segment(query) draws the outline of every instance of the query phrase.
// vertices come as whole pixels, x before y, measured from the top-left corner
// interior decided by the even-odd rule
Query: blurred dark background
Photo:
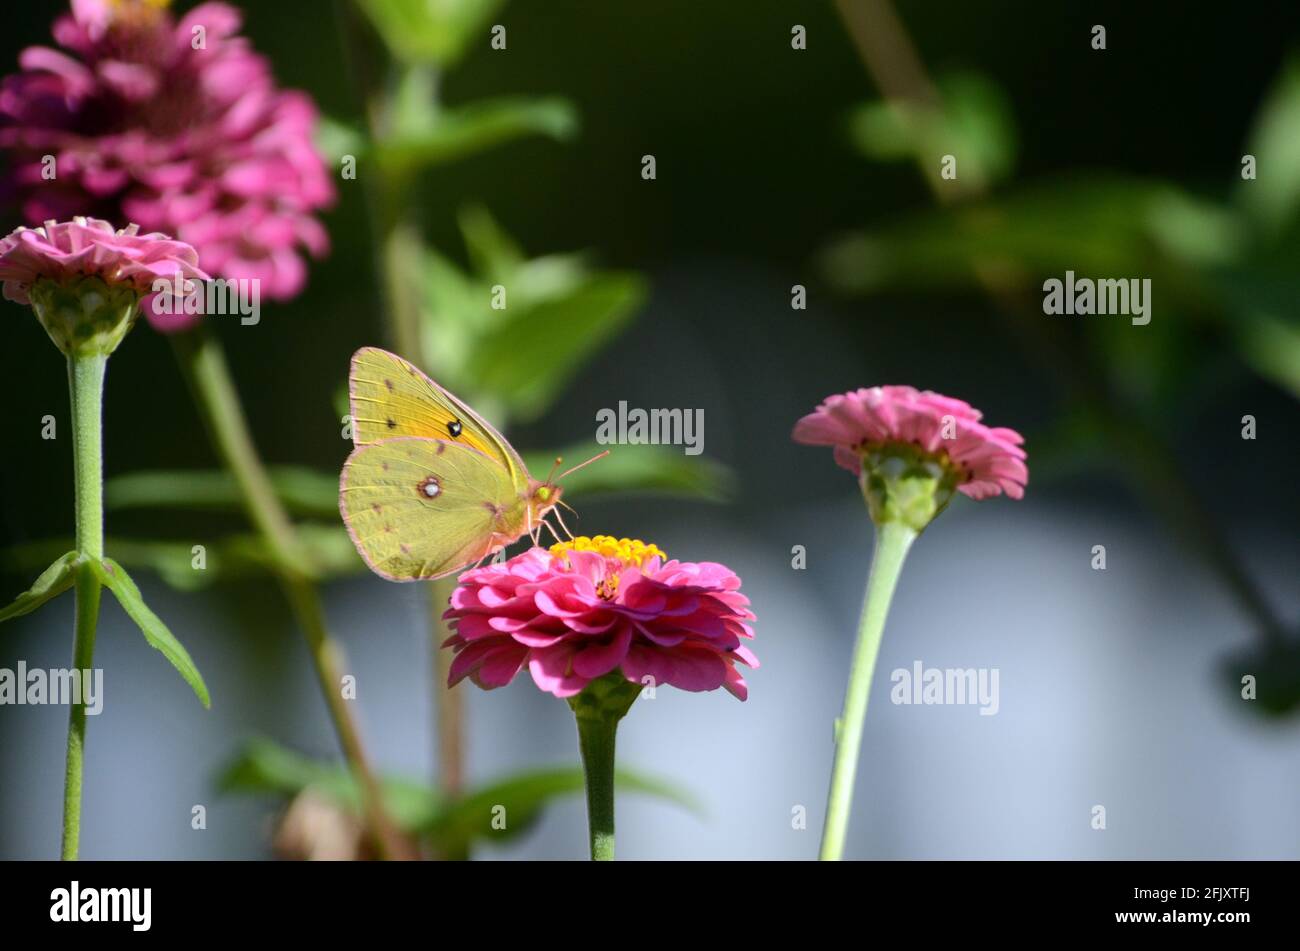
[[[526,137],[421,176],[416,217],[430,245],[463,262],[457,212],[478,201],[531,253],[588,249],[598,265],[642,272],[651,294],[632,326],[582,369],[551,412],[509,434],[521,449],[592,439],[596,410],[619,405],[704,408],[706,454],[737,474],[730,503],[645,498],[577,500],[581,532],[646,537],[682,559],[727,561],[742,575],[759,617],[750,703],[665,692],[650,712],[634,710],[624,731],[624,760],[670,777],[706,800],[706,819],[633,798],[619,819],[627,857],[812,857],[820,825],[830,748],[870,546],[870,527],[850,478],[824,453],[790,443],[791,424],[827,394],[865,384],[906,383],[963,398],[1027,436],[1031,481],[1025,501],[958,502],[918,543],[896,601],[873,693],[851,852],[882,857],[1296,857],[1300,852],[1300,726],[1247,708],[1222,670],[1227,658],[1261,643],[1255,623],[1126,470],[1132,461],[1111,443],[1076,436],[1077,397],[978,287],[885,287],[865,297],[842,293],[819,256],[840,235],[924,214],[934,203],[913,165],[871,162],[853,145],[848,116],[878,94],[830,3],[664,1],[648,6],[515,0],[493,18],[509,28],[507,52],[479,43],[441,81],[447,105],[499,94],[557,94],[574,103],[581,128],[570,142]],[[1259,110],[1300,41],[1300,11],[1272,5],[903,3],[899,11],[928,69],[977,71],[1004,92],[1016,127],[1016,168],[1001,190],[1095,172],[1163,180],[1207,201],[1226,200]],[[206,714],[114,608],[106,608],[96,659],[106,668],[107,710],[90,724],[83,853],[88,857],[262,856],[275,803],[216,795],[211,778],[245,735],[259,733],[328,757],[333,741],[285,608],[271,582],[249,581],[181,594],[144,575],[145,594],[186,644],[213,688],[214,709]],[[1125,396],[1165,444],[1244,571],[1294,638],[1300,613],[1296,396],[1234,354],[1222,325],[1191,319],[1157,279],[1151,326],[1100,330],[1100,317],[1052,330],[1067,355],[1102,331],[1138,341]],[[219,328],[265,459],[336,471],[347,453],[334,401],[355,347],[386,342],[362,181],[344,183],[326,221],[334,246],[296,302],[264,306],[260,326]],[[360,673],[362,721],[384,768],[427,777],[433,764],[423,592],[360,574],[330,587],[331,620]],[[4,393],[10,422],[0,470],[0,540],[4,547],[72,533],[70,442],[40,439],[42,415],[68,420],[64,364],[28,311],[6,302]],[[106,474],[215,465],[167,342],[142,325],[112,359],[106,394]],[[0,856],[45,857],[56,849],[66,710],[6,707],[0,714]],[[245,30],[285,86],[307,89],[330,117],[356,120],[363,107],[332,4],[247,0]],[[522,679],[501,693],[470,696],[472,775],[577,760],[567,710]],[[890,706],[886,672],[913,663],[1002,669],[1002,713],[984,719],[970,709]],[[70,599],[0,630],[0,666],[67,664]],[[1143,350],[1143,334],[1182,323],[1190,348],[1210,351],[1157,413],[1139,376],[1170,356]],[[222,516],[110,512],[108,534],[198,540],[233,524]],[[582,855],[582,805],[572,799],[499,855]],[[22,47],[47,43],[56,2],[6,8],[0,64],[10,72]],[[1089,829],[1089,809],[1101,802],[1113,818],[1105,833]],[[209,831],[190,831],[191,804],[209,804]],[[1107,572],[1089,569],[1092,545],[1108,546]],[[807,311],[790,310],[791,285],[808,286]],[[790,808],[807,805],[809,831],[791,830]],[[791,24],[807,26],[808,50],[790,49]],[[1091,25],[1107,25],[1107,50],[1089,48]],[[808,570],[790,570],[794,544],[809,548]],[[656,155],[657,181],[641,180],[640,157]],[[1242,415],[1257,417],[1258,439],[1240,439]],[[3,574],[6,600],[31,577]],[[1117,277],[1150,275],[1141,257]]]

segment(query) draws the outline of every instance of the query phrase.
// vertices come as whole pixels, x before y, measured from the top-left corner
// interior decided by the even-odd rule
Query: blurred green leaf
[[[1257,315],[1242,321],[1239,330],[1239,343],[1242,355],[1257,373],[1289,391],[1295,398],[1300,398],[1300,326],[1280,319]]]
[[[227,470],[163,470],[127,473],[105,480],[104,501],[107,510],[150,509],[178,509],[239,512],[244,510],[243,496],[233,476]],[[331,517],[338,515],[338,475],[296,466],[282,466],[269,469],[270,478],[277,496],[291,513],[304,516]]]
[[[258,737],[249,740],[221,773],[217,784],[222,791],[274,795],[290,798],[309,788],[320,792],[358,815],[362,812],[359,791],[350,772],[342,765],[316,760],[285,748],[271,740]],[[380,782],[386,810],[401,829],[408,830],[422,827],[433,821],[437,813],[439,794],[421,783],[386,777]]]
[[[316,132],[316,147],[329,165],[337,169],[345,156],[350,155],[359,160],[369,151],[369,140],[364,133],[351,124],[322,115],[318,121]]]
[[[134,569],[152,569],[167,585],[182,591],[200,590],[217,583],[269,576],[275,567],[274,557],[259,535],[243,534],[223,537],[211,542],[203,542],[205,567],[199,570],[194,567],[193,543],[166,540],[113,537],[106,540],[106,549],[114,552],[118,561]],[[364,566],[342,524],[299,523],[295,529],[305,559],[311,566],[315,577],[323,579],[362,573]],[[70,539],[52,539],[16,546],[5,551],[0,562],[8,570],[25,571],[45,563],[55,552],[67,549]]]
[[[446,67],[457,61],[477,37],[486,47],[490,38],[488,27],[490,19],[505,0],[356,0],[357,4],[369,19],[394,56],[409,63],[433,63]]]
[[[1172,207],[1186,209],[1190,202],[1171,184],[1116,177],[1071,178],[1034,185],[1004,197],[951,209],[928,211],[835,242],[821,254],[821,263],[829,278],[845,292],[868,293],[890,288],[916,288],[932,290],[937,286],[975,286],[976,266],[1012,267],[1029,279],[1045,275],[1062,276],[1067,269],[1086,277],[1155,276],[1151,254],[1167,236],[1167,218]]]
[[[379,165],[381,174],[399,176],[433,165],[453,161],[525,135],[540,134],[565,140],[577,130],[576,110],[565,100],[557,97],[513,97],[485,100],[437,112],[431,125],[427,129],[402,131],[374,145],[372,154]]]
[[[460,799],[448,803],[422,830],[439,850],[451,854],[461,854],[476,840],[497,842],[516,837],[533,825],[554,798],[582,793],[585,787],[581,768],[561,768],[521,773],[472,791]],[[617,770],[615,778],[616,786],[621,791],[642,793],[672,802],[699,815],[702,811],[697,801],[688,794],[667,783],[626,770]],[[502,806],[509,821],[504,829],[492,829],[493,811]]]
[[[469,274],[439,252],[429,249],[421,278],[424,282],[426,306],[422,310],[425,366],[444,384],[473,403],[486,418],[532,419],[544,412],[580,365],[629,321],[647,293],[644,280],[629,272],[595,271],[581,254],[554,254],[530,259],[484,208],[471,206],[461,211],[460,224],[474,272]],[[492,306],[499,294],[504,294],[504,306]]]
[[[1240,180],[1236,187],[1236,196],[1241,206],[1270,237],[1278,234],[1294,219],[1300,199],[1300,58],[1292,58],[1283,67],[1281,73],[1258,113],[1245,150],[1256,159],[1256,179]]]
[[[628,272],[603,272],[594,275],[571,293],[524,308],[509,308],[510,318],[478,339],[465,372],[482,388],[505,406],[512,419],[530,420],[542,414],[561,391],[572,373],[628,323],[646,296],[646,282],[638,275]]]
[[[1008,100],[997,85],[977,74],[961,73],[941,78],[938,84],[942,105],[938,110],[919,103],[900,100],[882,100],[860,106],[849,115],[850,138],[864,155],[879,160],[899,160],[921,157],[928,163],[947,153],[961,157],[960,181],[975,191],[1006,178],[1013,169],[1016,149],[1015,123]]]
[[[616,492],[657,494],[720,501],[730,498],[734,490],[734,474],[721,463],[699,456],[686,456],[680,447],[657,445],[628,445],[606,446],[590,442],[568,447],[558,453],[536,451],[523,453],[528,469],[538,478],[550,472],[556,456],[562,457],[567,467],[580,463],[609,448],[610,455],[575,472],[562,481],[566,498]]]
[[[145,603],[138,588],[122,566],[108,557],[101,562],[91,559],[87,562],[100,582],[112,592],[128,615],[141,631],[148,643],[163,654],[191,687],[205,708],[210,706],[210,697],[202,677],[187,651],[158,617]]]
[[[389,778],[380,780],[389,813],[402,830],[422,834],[441,854],[464,854],[474,840],[500,841],[517,836],[533,824],[552,800],[584,791],[583,774],[581,768],[559,768],[521,773],[479,788],[454,801],[446,801],[440,794],[420,783]],[[270,740],[259,738],[249,741],[223,771],[218,784],[223,791],[268,794],[291,798],[308,789],[317,790],[358,815],[360,811],[359,791],[351,774],[342,765],[318,761],[286,749]],[[629,771],[618,771],[615,778],[619,790],[656,796],[700,814],[701,808],[693,797],[670,784]],[[492,829],[493,808],[504,807],[509,818],[507,829]]]
[[[74,568],[79,556],[77,551],[71,550],[59,557],[45,569],[28,590],[22,593],[10,604],[0,611],[0,622],[29,613],[73,586],[75,579]]]
[[[475,203],[462,208],[458,216],[458,222],[473,269],[490,283],[495,283],[512,275],[526,260],[523,250],[512,237],[508,235],[486,208]]]

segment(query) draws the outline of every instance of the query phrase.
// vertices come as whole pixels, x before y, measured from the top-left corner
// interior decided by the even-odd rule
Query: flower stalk
[[[834,761],[820,855],[821,860],[841,860],[848,826],[859,757],[872,680],[890,604],[907,554],[919,532],[902,522],[890,521],[877,527],[874,556],[870,568],[842,715],[836,722]]]
[[[614,673],[593,681],[580,693],[568,700],[576,718],[585,781],[589,826],[590,853],[592,861],[612,861],[615,856],[615,783],[616,737],[619,722],[640,694],[641,687]]]
[[[345,757],[361,791],[362,804],[378,855],[385,859],[414,858],[414,849],[397,831],[383,805],[381,789],[370,766],[355,720],[340,692],[344,652],[328,632],[309,557],[300,546],[291,523],[276,494],[255,447],[220,344],[212,333],[201,327],[193,332],[171,336],[215,448],[239,487],[248,516],[272,552],[276,576],[288,600],[308,646],[330,717]]]
[[[79,353],[74,350],[68,353],[68,376],[72,411],[75,488],[76,549],[83,558],[103,559],[102,454],[102,393],[108,357],[106,353]],[[80,826],[83,788],[86,711],[84,697],[70,707],[65,773],[61,858],[74,861],[79,855]],[[83,562],[76,565],[73,669],[88,672],[92,667],[101,590],[100,583],[88,564]]]

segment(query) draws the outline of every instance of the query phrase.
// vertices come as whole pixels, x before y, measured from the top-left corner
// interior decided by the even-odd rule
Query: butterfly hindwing
[[[450,441],[479,451],[500,464],[518,491],[527,487],[529,477],[525,466],[508,442],[490,425],[465,404],[404,359],[381,349],[366,346],[353,355],[349,383],[354,445],[359,447],[395,437],[414,437]]]
[[[340,485],[340,510],[354,543],[371,569],[390,580],[405,581],[441,577],[479,560],[525,533],[526,505],[517,492],[507,469],[485,453],[455,440],[400,437],[358,446],[345,462]]]

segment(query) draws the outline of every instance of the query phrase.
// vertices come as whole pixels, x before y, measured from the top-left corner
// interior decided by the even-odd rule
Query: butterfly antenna
[[[572,473],[610,454],[610,450],[606,450],[560,474],[557,478],[563,479]]]
[[[548,485],[553,485],[556,471],[562,463],[562,457],[557,456],[553,465],[552,469],[544,483]]]

